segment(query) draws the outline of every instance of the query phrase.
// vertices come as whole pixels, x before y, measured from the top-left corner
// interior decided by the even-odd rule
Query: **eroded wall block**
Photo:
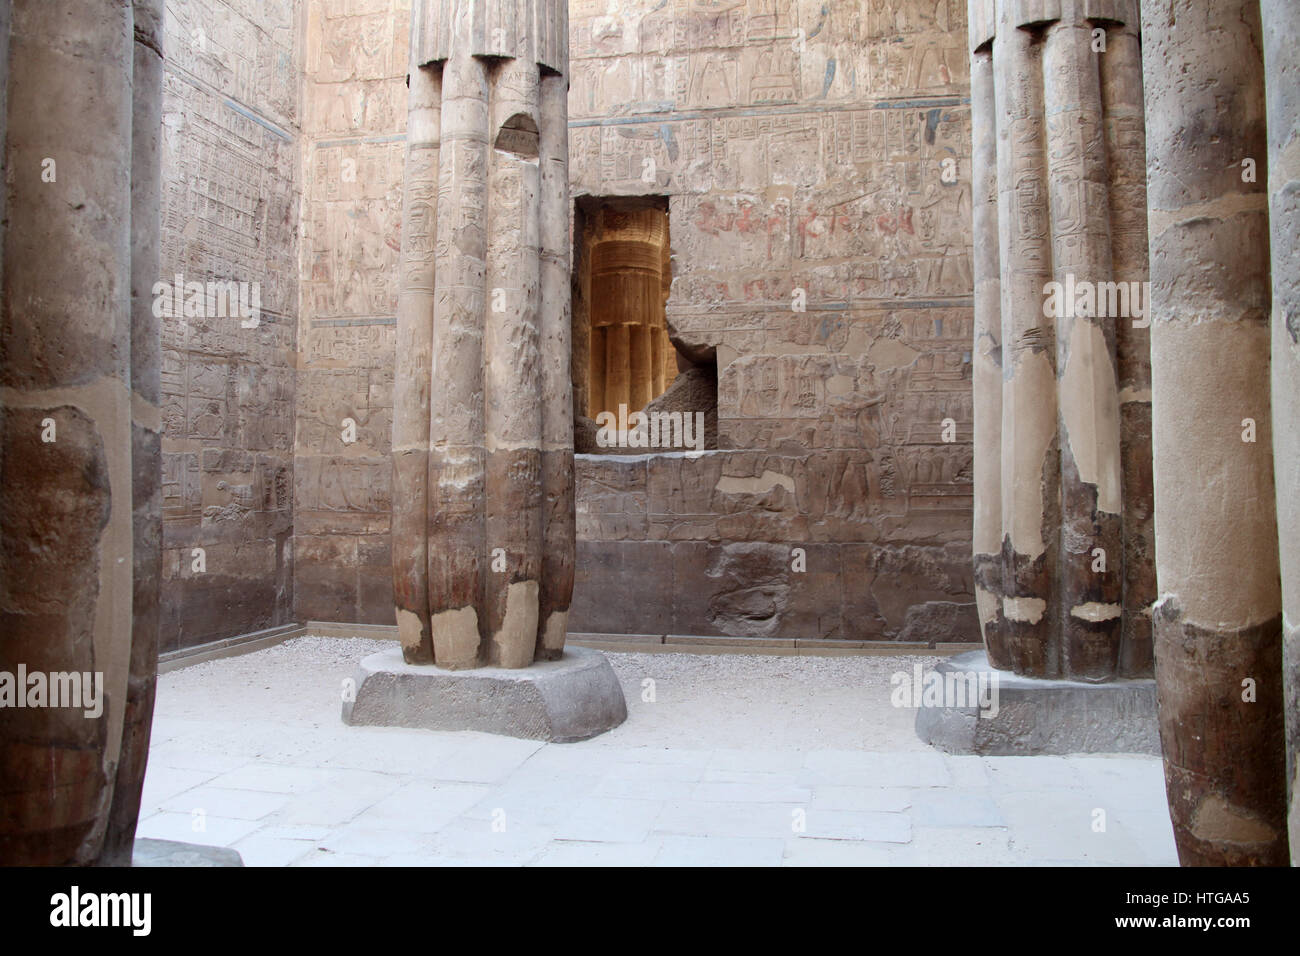
[[[1146,247],[1141,70],[1137,0],[972,0],[969,12],[974,143],[972,166],[975,267],[975,587],[986,646],[993,665],[1031,676],[1098,681],[1150,674],[1150,614],[1155,581],[1139,569],[1152,552],[1148,365],[1143,314]]]
[[[567,5],[557,0],[485,3],[468,0],[425,0],[412,8],[408,143],[394,411],[394,494],[393,557],[398,625],[407,662],[461,668],[490,665],[517,668],[562,654],[573,581],[574,541],[567,150]]]
[[[1273,440],[1283,606],[1283,668],[1285,721],[1287,737],[1286,770],[1290,856],[1292,865],[1300,864],[1300,665],[1300,5],[1283,0],[1261,0],[1267,103],[1272,279],[1272,402]]]
[[[159,329],[148,294],[157,270],[159,241],[158,148],[161,96],[161,2],[105,3],[88,0],[19,0],[13,4],[8,50],[4,267],[0,339],[0,676],[6,707],[0,726],[0,862],[7,864],[82,864],[129,861],[146,759],[156,663],[159,547]]]
[[[1144,5],[1143,52],[1149,167],[1148,219],[1151,233],[1153,434],[1157,573],[1160,597],[1154,611],[1156,673],[1167,789],[1180,859],[1184,865],[1284,864],[1287,859],[1281,657],[1281,614],[1272,436],[1270,405],[1270,274],[1265,96],[1260,9],[1258,0],[1176,0]]]

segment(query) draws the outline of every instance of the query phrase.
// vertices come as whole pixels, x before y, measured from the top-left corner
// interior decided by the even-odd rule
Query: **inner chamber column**
[[[1243,160],[1263,166],[1267,149],[1259,0],[1178,0],[1173,4],[1146,4],[1143,24],[1152,300],[1151,334],[1156,554],[1159,595],[1154,615],[1155,659],[1166,783],[1180,860],[1185,865],[1283,865],[1287,862],[1280,591],[1270,408],[1269,229],[1265,187],[1244,175]]]

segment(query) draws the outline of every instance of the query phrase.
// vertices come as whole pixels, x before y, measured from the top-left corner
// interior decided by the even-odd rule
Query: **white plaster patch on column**
[[[435,661],[440,666],[449,667],[474,665],[479,640],[477,612],[474,607],[468,606],[432,614],[430,628],[435,651]]]
[[[562,650],[565,644],[567,630],[568,610],[551,612],[547,617],[542,634],[542,648],[549,650]]]
[[[1047,606],[1046,600],[1037,598],[1027,598],[1005,597],[1003,601],[1003,614],[1006,619],[1024,623],[1035,624],[1041,621]]]
[[[1115,369],[1111,363],[1104,333],[1099,325],[1081,319],[1075,321],[1070,336],[1070,355],[1061,384],[1060,406],[1080,480],[1097,487],[1098,510],[1115,515],[1121,512],[1121,468],[1118,456],[1120,445],[1120,418]]]
[[[400,643],[405,648],[418,648],[421,642],[422,632],[422,623],[418,615],[402,608],[397,608],[397,624]]]
[[[1192,833],[1198,839],[1211,842],[1250,843],[1267,842],[1277,838],[1274,829],[1247,810],[1234,806],[1221,796],[1215,794],[1204,799],[1196,810],[1192,825]]]
[[[1032,561],[1046,551],[1043,532],[1044,517],[1042,495],[1017,492],[1018,480],[1039,480],[1048,450],[1056,434],[1055,377],[1046,353],[1024,350],[1017,356],[1011,380],[1004,382],[1003,411],[1003,476],[1015,476],[1017,480],[1004,480],[1002,510],[1005,531],[1010,537],[1014,551]],[[1016,417],[1026,418],[1028,427],[1016,427]]]
[[[1135,402],[1144,402],[1149,403],[1152,399],[1152,395],[1150,387],[1140,388],[1136,388],[1132,386],[1127,386],[1119,393],[1119,402],[1121,405]]]
[[[533,662],[537,634],[539,585],[536,580],[510,582],[506,595],[506,608],[499,633],[495,638],[499,651],[500,666],[508,668],[526,667]]]
[[[1122,615],[1122,606],[1115,604],[1104,604],[1096,602],[1091,602],[1071,608],[1071,615],[1079,619],[1095,623],[1115,619]]]

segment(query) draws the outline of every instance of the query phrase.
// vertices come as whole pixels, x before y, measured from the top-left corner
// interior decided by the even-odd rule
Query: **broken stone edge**
[[[993,756],[1063,755],[1087,753],[1128,753],[1160,756],[1156,685],[1153,679],[1119,680],[1095,684],[1024,677],[990,667],[985,650],[953,656],[934,667],[937,673],[968,672],[996,674],[1000,705],[995,717],[980,717],[976,707],[919,707],[914,727],[921,740],[947,753]]]
[[[415,728],[445,731],[474,731],[562,743],[586,740],[620,725],[628,715],[622,688],[608,661],[598,650],[569,646],[560,660],[537,663],[522,669],[484,668],[454,672],[430,665],[406,665],[399,647],[391,648],[366,657],[357,665],[354,700],[343,702],[342,717],[345,724]]]
[[[132,859],[132,868],[147,867],[241,867],[245,865],[239,852],[230,848],[188,843],[168,840],[145,838],[135,838]]]

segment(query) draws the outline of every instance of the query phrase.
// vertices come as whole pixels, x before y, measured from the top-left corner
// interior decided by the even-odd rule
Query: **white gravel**
[[[604,652],[622,683],[629,708],[629,721],[588,745],[703,749],[804,750],[842,749],[883,751],[926,750],[913,731],[914,710],[890,706],[891,674],[911,672],[916,661],[928,668],[942,658],[931,656],[796,657],[741,654],[622,653]],[[184,668],[159,677],[158,715],[169,721],[218,721],[227,729],[242,716],[264,726],[267,722],[314,730],[328,738],[347,731],[339,716],[342,683],[364,656],[391,647],[393,642],[368,639],[303,636],[261,651]]]

